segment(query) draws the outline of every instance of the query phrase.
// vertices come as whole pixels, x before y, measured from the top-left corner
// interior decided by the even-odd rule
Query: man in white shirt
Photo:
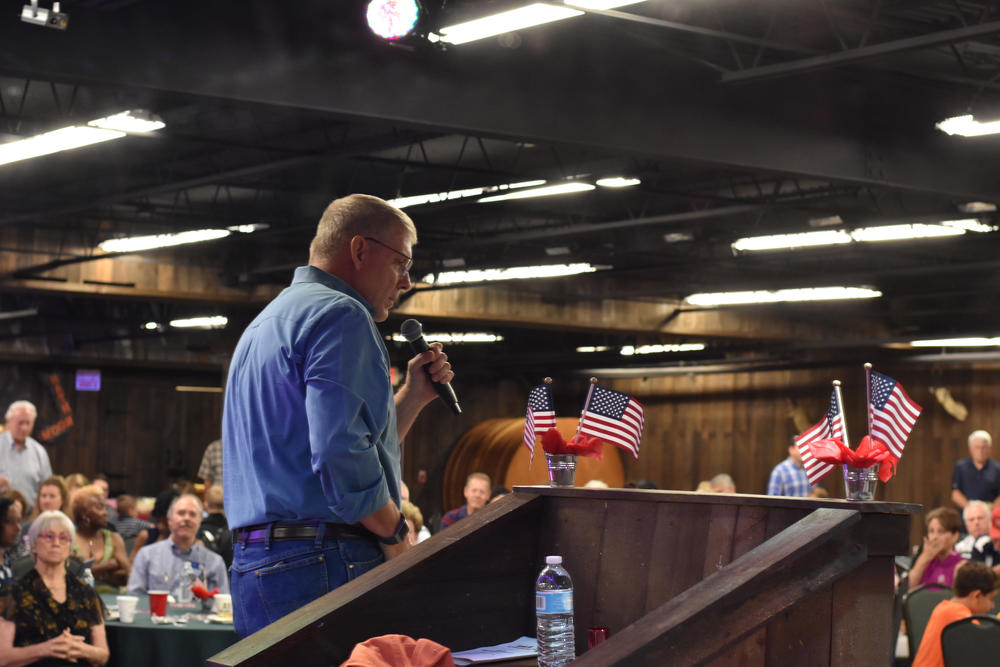
[[[9,406],[5,415],[6,431],[0,434],[0,487],[9,486],[17,490],[25,497],[29,506],[24,509],[25,515],[29,514],[35,503],[39,486],[42,481],[52,476],[52,471],[48,455],[44,447],[30,436],[37,416],[37,410],[31,402],[19,399]]]
[[[990,542],[989,532],[990,524],[990,508],[984,501],[973,500],[968,502],[963,511],[963,520],[968,534],[953,547],[965,558],[969,559],[974,549],[982,550],[984,544]]]

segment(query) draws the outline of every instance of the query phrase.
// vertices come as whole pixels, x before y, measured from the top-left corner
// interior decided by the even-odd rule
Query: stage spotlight
[[[414,30],[418,20],[420,12],[419,6],[416,0],[373,0],[368,4],[367,13],[367,22],[372,32],[386,40],[396,40],[409,34]]]

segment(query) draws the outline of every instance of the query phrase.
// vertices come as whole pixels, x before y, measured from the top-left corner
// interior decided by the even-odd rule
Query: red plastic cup
[[[606,627],[592,627],[588,629],[588,647],[592,649],[609,638],[609,629]]]
[[[166,615],[168,591],[148,591],[149,600],[149,604],[151,615],[162,617]]]

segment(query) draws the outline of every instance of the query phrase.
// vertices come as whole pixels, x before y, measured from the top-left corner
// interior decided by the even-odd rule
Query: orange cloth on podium
[[[407,635],[390,634],[375,637],[356,645],[347,661],[343,662],[341,667],[455,667],[449,649],[428,639],[415,640]]]

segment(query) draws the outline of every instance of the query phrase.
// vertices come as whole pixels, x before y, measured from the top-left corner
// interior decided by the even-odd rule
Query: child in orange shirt
[[[982,563],[968,561],[958,567],[953,584],[954,597],[939,603],[934,609],[925,630],[917,653],[912,663],[912,667],[944,667],[944,662],[941,641],[941,634],[944,627],[950,623],[974,614],[985,614],[993,608],[997,596],[998,578],[991,568]]]

